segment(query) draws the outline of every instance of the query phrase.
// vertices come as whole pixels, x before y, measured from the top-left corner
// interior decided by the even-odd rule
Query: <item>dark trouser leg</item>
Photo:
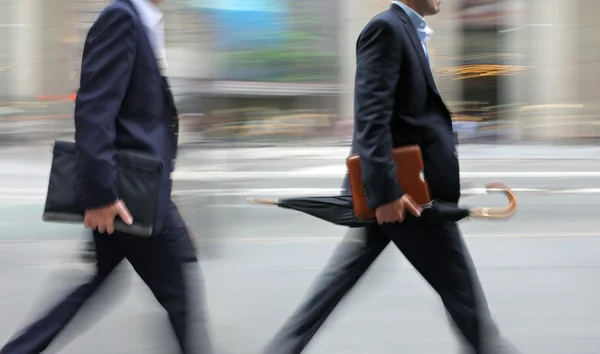
[[[438,293],[447,311],[466,341],[476,354],[486,353],[483,333],[491,320],[483,293],[480,289],[476,273],[472,266],[471,257],[462,239],[458,226],[454,222],[441,225],[387,224],[382,227],[388,235],[415,268]]]
[[[295,312],[286,322],[266,348],[265,353],[270,354],[297,354],[302,352],[305,347],[338,304],[346,294],[350,290],[389,243],[389,239],[377,225],[368,228],[350,229],[342,242],[329,261],[327,266],[312,285],[312,290]]]
[[[119,238],[112,237],[95,233],[94,237],[96,245],[97,259],[97,273],[89,282],[78,287],[40,319],[32,324],[8,343],[0,351],[1,354],[35,354],[40,353],[47,348],[52,341],[67,325],[75,316],[84,304],[103,283],[123,258],[124,254],[121,251]]]
[[[518,351],[509,341],[502,337],[498,328],[492,317],[482,286],[476,273],[475,266],[468,250],[465,255],[467,266],[473,276],[471,279],[475,295],[477,299],[480,323],[480,334],[483,353],[518,353]],[[454,330],[460,335],[462,335],[454,322],[450,313],[446,310],[447,316]],[[464,353],[472,353],[471,348],[464,348]],[[464,244],[464,240],[460,239],[465,251],[468,247]],[[461,337],[463,344],[468,347],[468,341],[466,344],[463,337]]]
[[[158,301],[167,312],[173,329],[183,353],[210,353],[212,349],[210,343],[203,314],[202,301],[201,276],[194,250],[185,225],[175,205],[171,204],[162,232],[153,239],[142,239],[131,236],[126,238],[127,246],[126,256],[136,271],[148,286]],[[194,330],[193,334],[190,329]]]

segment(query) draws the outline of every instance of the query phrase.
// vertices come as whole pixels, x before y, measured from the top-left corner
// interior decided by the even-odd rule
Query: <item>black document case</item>
[[[123,200],[133,217],[133,225],[126,225],[118,216],[115,222],[115,230],[121,232],[143,237],[150,237],[152,233],[162,174],[164,167],[162,161],[150,155],[128,150],[119,150],[116,155],[116,160],[118,171],[117,189],[119,197]],[[47,194],[43,215],[43,220],[47,222],[70,223],[82,223],[84,219],[84,210],[77,188],[77,151],[75,143],[64,141],[56,141],[54,147]]]

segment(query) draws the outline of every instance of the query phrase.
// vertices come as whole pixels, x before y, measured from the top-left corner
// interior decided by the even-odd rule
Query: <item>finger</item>
[[[409,213],[416,217],[418,217],[422,214],[421,213],[418,207],[413,204],[407,204],[406,207]]]
[[[90,228],[93,230],[97,230],[98,226],[98,223],[96,221],[92,220],[90,220]]]
[[[114,222],[109,222],[106,227],[106,232],[111,235],[114,233]]]
[[[415,201],[411,197],[407,195],[405,203],[403,203],[404,205],[405,210],[409,212],[411,214],[416,217],[418,217],[421,215],[420,208]]]
[[[85,228],[89,228],[91,227],[91,223],[89,219],[89,218],[86,217],[84,220],[84,226]]]
[[[414,206],[418,209],[420,209],[420,204],[415,201],[410,195],[408,195],[408,199],[413,206]]]
[[[125,205],[124,203],[119,203],[118,207],[117,208],[118,216],[122,219],[125,224],[130,225],[133,223],[133,219],[129,211]]]
[[[401,223],[404,221],[404,215],[403,213],[399,213],[396,218],[394,222]]]
[[[104,233],[106,230],[106,226],[102,223],[100,223],[97,228],[99,233]]]

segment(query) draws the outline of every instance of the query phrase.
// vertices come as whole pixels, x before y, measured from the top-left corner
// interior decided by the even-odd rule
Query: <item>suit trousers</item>
[[[98,291],[122,260],[127,259],[151,291],[160,304],[166,311],[182,353],[208,353],[212,350],[205,324],[202,299],[202,281],[196,256],[185,225],[176,206],[170,203],[164,225],[160,234],[150,238],[143,238],[120,233],[115,233],[111,235],[94,232],[97,264],[97,271],[88,282],[79,286],[40,318],[11,340],[0,350],[0,354],[34,354],[43,352],[55,338],[69,323],[94,293]]]
[[[342,242],[335,251],[324,270],[313,284],[309,294],[268,344],[264,352],[268,354],[300,354],[318,330],[342,299],[352,288],[389,243],[391,239],[408,260],[439,295],[454,328],[460,332],[466,352],[483,353],[504,353],[504,347],[509,344],[500,339],[499,333],[492,319],[468,250],[464,243],[459,229],[456,223],[447,223],[440,225],[427,225],[420,223],[373,225],[365,228],[350,229]]]

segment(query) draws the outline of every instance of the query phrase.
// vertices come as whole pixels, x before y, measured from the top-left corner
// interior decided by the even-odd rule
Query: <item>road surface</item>
[[[179,163],[175,194],[184,216],[198,239],[206,288],[210,326],[217,348],[228,353],[255,354],[296,306],[346,230],[294,212],[273,207],[249,206],[244,201],[249,196],[268,197],[337,193],[344,162],[315,153],[282,161],[281,156],[248,156],[214,153],[198,157],[191,153]],[[460,224],[477,265],[492,311],[505,335],[525,353],[556,354],[596,354],[600,345],[600,301],[597,296],[600,289],[600,227],[599,212],[600,166],[594,159],[516,158],[466,159],[460,164],[464,180],[469,181],[463,204],[503,203],[502,197],[482,195],[485,181],[501,179],[516,190],[520,211],[509,222],[467,220]],[[4,286],[0,303],[0,339],[7,338],[35,309],[57,297],[68,285],[79,281],[92,271],[89,265],[78,263],[76,254],[86,233],[79,227],[41,223],[40,219],[49,155],[33,154],[11,159],[10,154],[2,161],[13,166],[1,172],[0,203],[0,280]],[[391,245],[351,295],[345,300],[307,350],[306,354],[419,353],[456,353],[457,345],[437,297]],[[109,353],[170,353],[173,343],[165,317],[142,283],[125,264],[117,280],[125,282],[111,299],[115,309],[108,311],[94,327],[59,351],[66,354]]]

